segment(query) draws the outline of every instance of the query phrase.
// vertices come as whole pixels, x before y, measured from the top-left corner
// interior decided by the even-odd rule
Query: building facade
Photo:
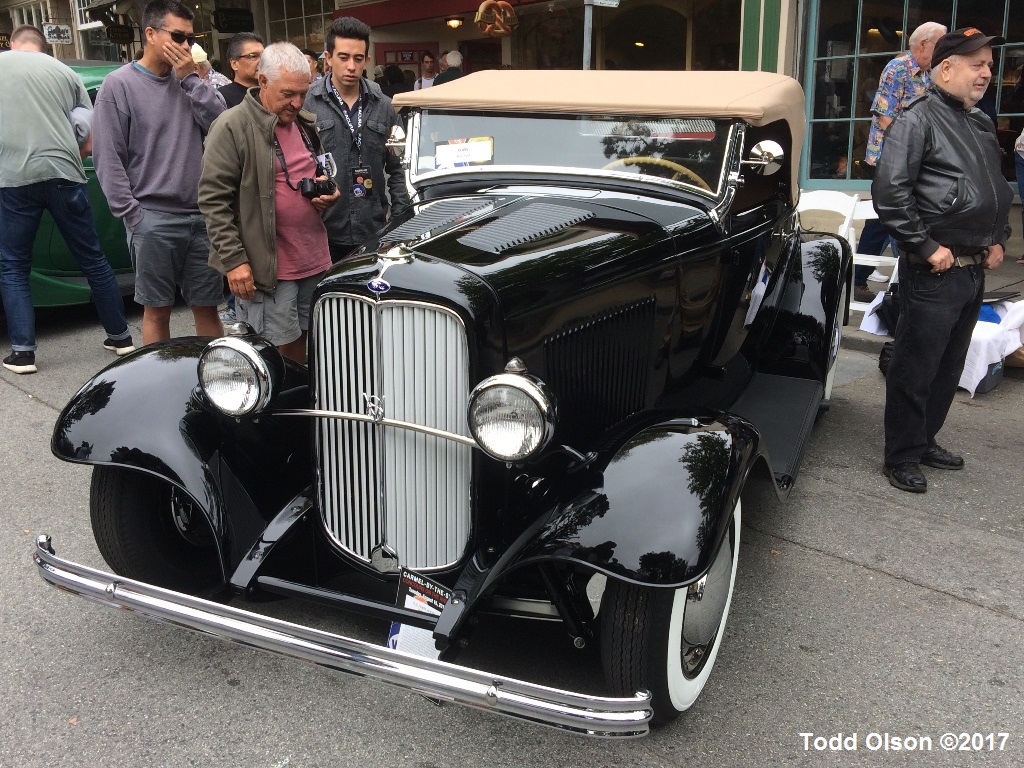
[[[808,6],[803,82],[807,97],[809,128],[803,163],[804,186],[812,188],[867,189],[862,167],[871,119],[870,109],[880,74],[886,63],[906,48],[910,34],[922,23],[935,20],[951,29],[973,26],[987,34],[1004,36],[1008,44],[995,49],[995,68],[991,85],[980,106],[995,119],[1004,159],[1003,172],[1008,181],[1014,180],[1014,141],[1024,127],[1024,2],[1020,0],[851,0],[847,2],[817,0]]]
[[[475,21],[479,0],[204,0],[196,5],[195,31],[214,62],[223,60],[230,33],[216,29],[215,11],[228,8],[252,11],[255,30],[269,42],[284,40],[315,51],[323,50],[324,32],[334,17],[351,14],[372,26],[371,64],[397,64],[410,80],[420,76],[420,53],[460,50],[467,72],[494,67],[529,68],[708,69],[766,70],[790,75],[802,81],[807,97],[808,136],[802,160],[802,179],[805,187],[862,190],[869,186],[862,169],[870,118],[870,106],[883,66],[906,47],[910,32],[925,21],[938,21],[950,27],[977,26],[987,34],[1003,34],[1008,44],[996,54],[996,73],[984,106],[997,122],[1000,140],[1006,150],[1004,170],[1008,181],[1014,178],[1012,142],[1024,124],[1024,0],[508,0],[514,14],[514,29],[506,36],[491,36]],[[97,8],[107,10],[115,20],[130,22],[128,7],[143,0],[0,0],[0,34],[24,23],[54,22],[73,26],[73,44],[53,47],[57,57],[126,60],[137,44],[113,44],[106,38],[104,22],[95,19]]]

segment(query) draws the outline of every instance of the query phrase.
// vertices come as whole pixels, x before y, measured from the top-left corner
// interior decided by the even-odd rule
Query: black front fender
[[[679,419],[647,427],[620,444],[604,467],[602,484],[559,506],[529,544],[524,547],[516,566],[537,562],[559,561],[581,565],[627,582],[663,587],[679,587],[696,581],[709,567],[728,526],[729,519],[749,472],[759,455],[759,436],[754,427],[740,418],[723,415],[711,420]]]
[[[156,343],[107,367],[86,384],[65,407],[56,423],[50,449],[58,458],[75,463],[118,466],[159,476],[188,495],[202,512],[218,542],[223,574],[230,574],[267,525],[286,502],[308,484],[311,471],[309,427],[295,419],[230,419],[204,403],[198,388],[198,360],[209,339],[189,338]]]

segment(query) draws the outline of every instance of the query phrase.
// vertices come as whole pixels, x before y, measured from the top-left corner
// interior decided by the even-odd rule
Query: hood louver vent
[[[513,247],[554,234],[559,231],[576,225],[594,216],[592,211],[565,206],[542,203],[533,203],[483,226],[458,240],[461,244],[487,252],[498,253]]]
[[[386,235],[383,239],[392,242],[412,240],[420,237],[430,231],[450,225],[461,218],[477,212],[489,205],[492,201],[485,199],[443,200],[424,209],[411,219],[405,222]]]

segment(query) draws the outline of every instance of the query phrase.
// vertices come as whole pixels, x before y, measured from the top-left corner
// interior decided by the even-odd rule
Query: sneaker
[[[2,362],[4,367],[17,374],[29,374],[37,372],[37,368],[35,364],[35,354],[31,351],[12,351],[11,355],[4,358]]]
[[[886,283],[890,280],[890,276],[883,273],[876,269],[867,277],[867,281],[882,283]]]
[[[125,355],[135,350],[131,336],[121,340],[117,340],[107,337],[103,343],[103,347],[108,350],[114,352],[119,356]]]
[[[222,323],[236,322],[237,319],[235,313],[231,308],[228,308],[219,312],[219,317]]]

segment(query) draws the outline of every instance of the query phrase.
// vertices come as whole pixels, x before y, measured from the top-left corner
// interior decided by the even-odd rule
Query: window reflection
[[[952,30],[953,0],[910,0],[907,4],[907,20],[906,27],[911,32],[923,23],[930,21],[934,21],[944,24]],[[985,0],[1002,6],[1007,0]],[[895,2],[893,6],[898,7],[904,3]]]
[[[810,177],[817,179],[848,179],[848,150],[850,134],[850,124],[846,122],[832,121],[813,124],[811,130]]]

